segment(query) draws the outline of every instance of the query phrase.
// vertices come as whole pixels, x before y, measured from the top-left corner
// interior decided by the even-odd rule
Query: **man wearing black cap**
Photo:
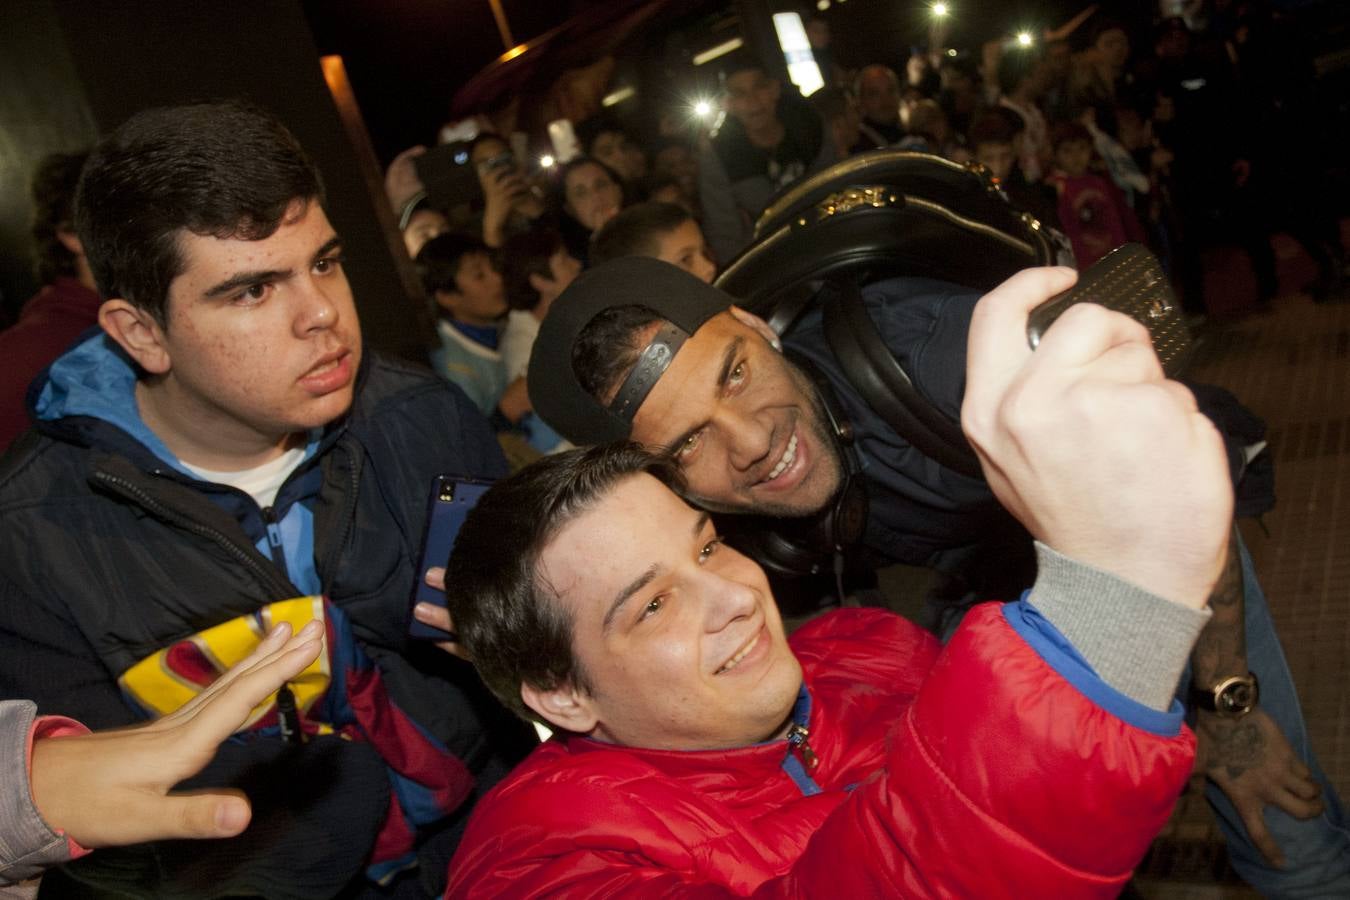
[[[868,503],[865,545],[883,559],[958,572],[980,597],[1014,597],[1035,575],[1030,541],[983,480],[952,471],[923,455],[868,407],[827,348],[818,312],[809,314],[785,340],[787,351],[816,369],[825,387],[780,353],[779,338],[762,319],[731,305],[731,297],[659,261],[629,257],[584,273],[560,299],[535,344],[528,387],[538,413],[569,440],[584,445],[629,437],[669,455],[681,467],[690,499],[709,510],[805,518],[833,512],[846,486],[865,481]],[[1284,877],[1318,882],[1350,867],[1350,846],[1334,792],[1305,748],[1307,767],[1290,747],[1308,747],[1293,685],[1248,555],[1237,543],[1212,601],[1219,615],[1206,631],[1180,695],[1202,710],[1196,722],[1210,790],[1239,872],[1263,883]],[[964,288],[928,279],[905,278],[872,284],[862,291],[868,312],[920,394],[953,420],[959,420],[963,397],[966,341],[977,296]],[[1264,698],[1221,712],[1231,693],[1259,683]],[[1284,873],[1269,864],[1282,855],[1290,862]],[[1315,798],[1320,787],[1329,811],[1324,817]]]
[[[814,619],[788,638],[762,570],[723,543],[708,515],[682,502],[669,488],[682,480],[670,464],[622,443],[551,456],[494,485],[467,518],[448,565],[449,599],[461,637],[485,681],[503,701],[558,732],[480,803],[453,864],[447,897],[1114,897],[1162,823],[1191,767],[1173,689],[1223,563],[1233,500],[1219,436],[1183,387],[1166,383],[1143,328],[1102,308],[1073,309],[1032,354],[1020,332],[1034,303],[1072,282],[1067,269],[1023,271],[986,297],[973,320],[966,427],[996,490],[1044,543],[1046,565],[1025,601],[980,606],[945,647],[911,623],[877,609],[842,609]],[[617,419],[668,355],[672,376],[705,332],[682,339],[671,324],[615,401]],[[745,393],[760,391],[754,357],[735,378]],[[1076,504],[1086,493],[1109,502]]]

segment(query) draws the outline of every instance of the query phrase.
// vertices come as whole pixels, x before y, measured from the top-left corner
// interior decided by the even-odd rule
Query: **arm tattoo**
[[[1243,590],[1243,583],[1235,528],[1230,538],[1226,563],[1209,600],[1214,615],[1199,637],[1192,657],[1193,667],[1192,681],[1197,685],[1208,686],[1232,675],[1245,674],[1248,670],[1246,659]]]

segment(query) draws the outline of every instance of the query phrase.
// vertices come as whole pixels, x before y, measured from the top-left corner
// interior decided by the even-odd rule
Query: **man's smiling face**
[[[540,554],[537,576],[572,619],[572,650],[590,688],[589,692],[556,691],[566,697],[567,718],[544,715],[562,726],[608,742],[648,748],[694,750],[742,746],[782,735],[801,684],[801,667],[789,648],[774,598],[760,567],[719,541],[707,515],[692,508],[650,474],[635,474],[622,480],[599,501],[561,528]],[[523,692],[527,703],[541,711],[557,707],[527,687]]]
[[[684,472],[689,496],[706,509],[785,516],[808,516],[824,508],[842,483],[842,462],[809,379],[768,344],[765,326],[743,312],[738,314],[757,328],[725,312],[712,317],[686,341],[633,418],[632,439],[668,453]],[[642,334],[638,344],[643,347],[652,335]]]

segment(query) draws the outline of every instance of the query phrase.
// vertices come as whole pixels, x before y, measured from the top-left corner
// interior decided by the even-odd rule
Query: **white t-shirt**
[[[533,344],[537,337],[540,327],[540,322],[531,311],[512,310],[509,314],[507,323],[498,346],[506,368],[507,384],[526,374]]]
[[[307,449],[303,446],[298,446],[284,453],[273,460],[251,469],[225,472],[205,469],[180,461],[183,467],[203,480],[236,488],[252,496],[261,508],[265,509],[273,505],[280,487],[293,470],[305,459]]]

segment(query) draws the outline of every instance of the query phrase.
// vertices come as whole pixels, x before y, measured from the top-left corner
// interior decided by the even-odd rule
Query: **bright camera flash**
[[[937,17],[945,17],[950,11],[947,3],[939,2],[934,4],[931,8],[933,15]]]
[[[1033,41],[1032,35],[1026,31],[1022,31],[1017,34],[1016,39],[1019,46],[1024,47],[1028,47],[1032,45]]]
[[[713,108],[711,103],[707,100],[699,100],[694,103],[693,108],[694,114],[701,118],[707,118],[712,112]]]
[[[551,168],[557,163],[553,155],[546,154],[539,157],[539,163],[541,167],[546,169]]]

